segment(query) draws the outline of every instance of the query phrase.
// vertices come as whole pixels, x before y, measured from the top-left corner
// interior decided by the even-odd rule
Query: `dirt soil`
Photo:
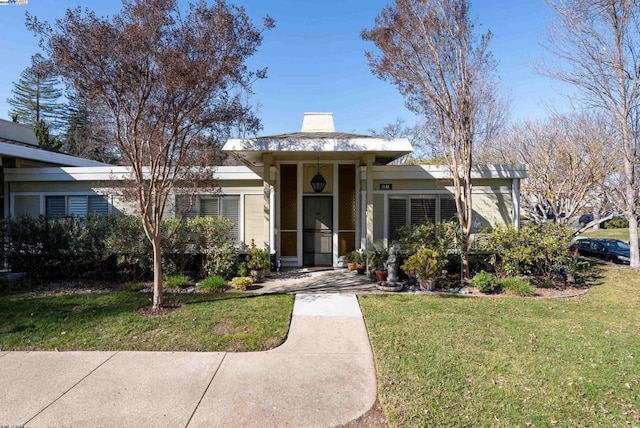
[[[378,400],[376,400],[374,406],[366,413],[360,417],[346,424],[340,426],[337,428],[389,428],[387,421]]]

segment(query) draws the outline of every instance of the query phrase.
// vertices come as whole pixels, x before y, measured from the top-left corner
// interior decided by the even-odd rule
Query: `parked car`
[[[587,214],[583,214],[579,217],[579,221],[580,226],[584,226],[594,220],[594,215],[593,213],[589,213]]]
[[[630,264],[630,245],[626,242],[615,239],[578,238],[570,244],[570,251],[578,251],[579,256],[598,258],[604,260],[622,264]]]

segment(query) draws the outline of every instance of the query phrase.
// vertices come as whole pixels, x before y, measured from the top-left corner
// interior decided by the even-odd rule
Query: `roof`
[[[273,161],[315,159],[319,158],[324,160],[335,159],[361,159],[367,154],[375,154],[376,164],[386,164],[392,161],[412,152],[413,148],[407,139],[393,139],[336,132],[326,133],[304,133],[303,132],[247,139],[229,139],[223,147],[223,151],[233,153],[247,163],[253,166],[262,165],[262,159],[264,154],[271,154]]]
[[[89,166],[105,166],[105,163],[99,162],[78,157],[63,153],[52,149],[11,140],[4,138],[0,138],[0,157],[12,157],[53,164],[64,166],[74,166],[78,167]]]
[[[75,166],[79,167],[88,166],[106,166],[104,163],[86,159],[67,154],[56,150],[38,145],[36,137],[32,127],[23,125],[0,119],[0,157],[11,157],[52,164],[66,166]]]
[[[320,112],[304,114],[301,131],[244,139],[228,139],[222,150],[233,154],[245,163],[252,166],[258,166],[263,164],[263,156],[269,154],[272,161],[319,160],[364,160],[365,155],[374,155],[375,163],[379,165],[388,163],[414,151],[407,138],[391,139],[375,136],[341,132],[335,130],[332,113]]]

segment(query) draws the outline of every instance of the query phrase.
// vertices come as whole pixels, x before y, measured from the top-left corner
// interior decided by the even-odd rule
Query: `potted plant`
[[[376,281],[381,282],[386,281],[387,277],[387,273],[386,262],[389,256],[389,252],[387,248],[381,249],[375,249],[370,253],[369,258],[369,263],[375,274]]]
[[[347,266],[348,270],[352,271],[356,269],[356,260],[360,255],[361,254],[354,250],[349,252],[345,255],[345,257],[347,261]]]
[[[364,275],[365,273],[366,268],[364,262],[365,264],[365,259],[364,255],[360,252],[356,251],[354,257],[355,268],[358,274]]]
[[[422,247],[414,254],[406,259],[401,268],[409,277],[414,277],[421,288],[428,291],[433,291],[435,288],[435,281],[444,264],[444,258],[440,256],[439,251],[426,247]]]
[[[266,270],[270,268],[270,255],[268,250],[257,247],[253,241],[252,241],[246,263],[251,276],[254,280],[254,282],[259,282],[265,277]]]

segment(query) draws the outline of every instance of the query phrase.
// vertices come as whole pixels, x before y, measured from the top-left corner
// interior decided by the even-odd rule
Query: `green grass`
[[[620,228],[618,229],[606,229],[590,230],[583,233],[579,236],[583,236],[595,238],[600,238],[617,239],[629,242],[629,228]]]
[[[605,267],[599,284],[591,289],[588,295],[580,299],[540,300],[508,297],[475,299],[418,295],[364,295],[360,300],[374,351],[378,377],[379,398],[390,425],[398,427],[449,426],[488,426],[497,427],[526,426],[639,426],[640,417],[640,276],[627,268]]]
[[[270,349],[285,341],[289,326],[293,303],[293,295],[271,295],[259,296],[247,293],[207,294],[182,294],[165,297],[179,300],[183,306],[166,315],[150,317],[138,314],[138,308],[150,304],[150,293],[118,292],[40,296],[0,294],[0,350],[142,350],[193,351],[256,351]]]

